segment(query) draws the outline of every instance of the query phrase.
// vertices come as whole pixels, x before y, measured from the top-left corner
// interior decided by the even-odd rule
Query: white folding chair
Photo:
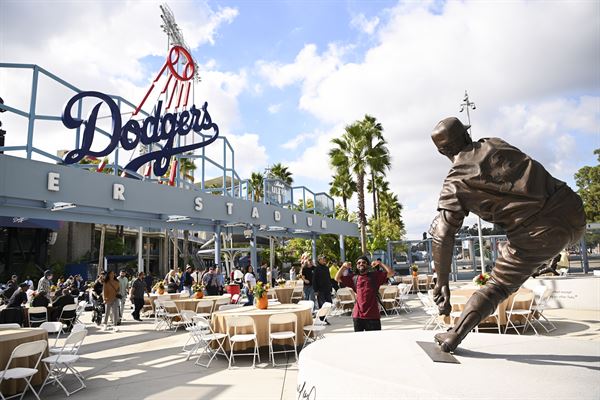
[[[398,286],[386,286],[381,297],[381,301],[382,305],[380,306],[386,316],[388,315],[387,311],[389,310],[392,312],[394,311],[396,303],[396,298],[398,291]],[[397,313],[397,308],[396,311]]]
[[[69,327],[69,324],[73,325],[77,317],[76,312],[78,305],[74,304],[69,304],[64,306],[62,310],[59,319],[57,320],[63,324],[63,330]]]
[[[439,316],[440,316],[438,307],[437,306],[429,296],[419,292],[416,293],[423,306],[425,312],[429,317],[425,324],[424,329],[427,329],[435,324],[434,329],[441,329],[446,325],[440,320]]]
[[[349,288],[342,288],[337,291],[336,295],[339,300],[340,307],[343,312],[345,312],[346,308],[349,308],[346,306],[354,306],[355,302],[354,292]]]
[[[229,305],[231,299],[228,297],[220,297],[222,298],[218,298],[214,303],[213,313],[215,311],[219,311],[223,305]]]
[[[278,297],[275,288],[269,288],[267,292],[267,298],[270,300],[274,300],[278,301]]]
[[[510,310],[506,312],[507,323],[504,331],[505,335],[509,327],[512,327],[517,333],[519,335],[518,327],[523,327],[523,334],[524,334],[528,326],[532,326],[533,329],[537,336],[537,332],[531,323],[530,320],[532,313],[532,307],[534,299],[534,293],[517,293],[513,298],[511,305]],[[512,316],[518,316],[525,319],[525,322],[521,325],[515,325],[512,320]],[[528,305],[523,308],[515,308],[515,303],[525,303]]]
[[[277,365],[275,362],[275,354],[286,354],[291,352],[295,354],[296,362],[298,361],[297,348],[297,341],[296,336],[298,319],[296,314],[292,313],[285,313],[281,314],[274,314],[269,317],[269,357],[272,361],[273,368]],[[290,338],[293,342],[293,350],[288,350],[274,351],[273,346],[273,341],[278,340],[289,340]],[[291,323],[293,326],[292,330],[278,331],[273,331],[273,327],[279,325],[286,325]]]
[[[171,300],[167,300],[162,303],[163,308],[165,312],[164,319],[167,324],[169,329],[177,330],[181,324],[177,323],[181,318],[181,314],[175,302]]]
[[[82,322],[80,319],[85,310],[87,303],[86,301],[80,301],[77,306],[76,313],[76,317],[73,323],[73,324],[82,323]]]
[[[303,286],[297,284],[293,289],[290,300],[290,303],[294,303],[295,301],[297,302],[303,300],[304,296],[303,295]]]
[[[48,334],[48,335],[52,334],[56,334],[56,337],[54,341],[54,344],[50,346],[49,344],[49,348],[50,352],[53,352],[57,347],[58,340],[62,331],[62,327],[63,327],[61,322],[44,322],[38,327],[45,330]]]
[[[81,357],[77,354],[83,341],[87,334],[87,330],[77,332],[72,332],[66,339],[62,349],[59,353],[42,359],[46,367],[48,374],[39,392],[41,393],[45,386],[50,383],[58,384],[68,396],[85,388],[84,378],[73,365]],[[64,378],[70,373],[79,381],[80,386],[69,392],[63,383]]]
[[[195,365],[199,365],[208,368],[213,359],[219,354],[223,355],[228,360],[230,359],[223,346],[228,335],[223,333],[215,333],[212,329],[208,320],[202,317],[194,317],[195,325],[188,330],[194,338],[195,345],[188,353],[188,359],[202,347],[202,352],[196,360]],[[204,354],[211,356],[205,365],[200,362]],[[216,342],[217,349],[213,349],[211,345]]]
[[[158,330],[162,329],[164,327],[165,329],[169,327],[169,325],[166,320],[166,312],[161,301],[159,299],[155,299],[154,301],[155,307],[154,313],[155,319],[155,329]]]
[[[46,307],[31,307],[27,309],[29,321],[29,326],[32,327],[41,325],[41,323],[48,321],[48,311]]]
[[[81,331],[86,329],[85,325],[81,323],[77,323],[73,325],[71,332],[76,332]]]
[[[24,379],[26,383],[25,388],[21,394],[20,400],[23,398],[28,389],[30,389],[38,400],[41,400],[38,394],[32,386],[30,382],[34,375],[38,374],[38,366],[45,350],[48,344],[45,340],[40,340],[38,341],[30,342],[21,344],[14,348],[4,370],[0,372],[0,386],[4,380],[17,379]],[[39,354],[33,368],[18,367],[10,368],[12,361],[16,359],[35,356],[33,355]],[[2,400],[6,399],[0,390],[0,397]],[[12,396],[8,398],[16,397],[17,396]]]
[[[557,329],[557,327],[543,314],[547,306],[548,301],[553,292],[553,289],[539,285],[533,288],[535,296],[535,300],[532,309],[533,316],[531,321],[536,322],[540,325],[545,329],[547,333]],[[549,330],[540,320],[542,317],[549,324],[551,328]]]
[[[201,316],[205,318],[210,319],[213,311],[214,303],[212,300],[204,299],[200,299],[196,304],[196,314],[197,316]]]
[[[407,312],[410,312],[410,308],[407,303],[412,286],[412,283],[408,284],[404,283],[400,283],[398,286],[398,291],[396,297],[396,303],[395,307],[398,314],[402,308]]]
[[[326,319],[329,315],[332,307],[332,304],[326,301],[318,311],[311,325],[307,325],[303,327],[304,341],[302,348],[306,347],[306,345],[317,340],[325,338],[324,332],[326,325]]]
[[[252,368],[255,368],[255,360],[257,356],[260,363],[260,356],[258,346],[258,342],[256,334],[257,331],[255,322],[250,316],[241,316],[237,315],[235,316],[229,316],[226,318],[227,330],[230,346],[229,368],[235,363],[234,354],[234,348],[236,343],[254,342],[254,349],[252,353],[246,353],[238,354],[238,356],[253,356],[253,361]],[[244,328],[246,331],[250,326],[252,329],[252,333],[238,333],[238,330]],[[233,335],[231,335],[231,328],[233,328]]]
[[[451,305],[453,311],[451,311],[449,316],[450,320],[450,326],[455,326],[455,320],[462,315],[462,311],[468,300],[466,296],[459,296],[451,295],[450,300]],[[459,310],[455,310],[456,307]]]
[[[4,324],[0,324],[0,330],[9,329],[18,329],[22,327],[17,323],[2,323]]]
[[[425,274],[419,274],[417,277],[417,279],[418,291],[422,291],[427,292],[429,289],[427,282],[427,275]]]

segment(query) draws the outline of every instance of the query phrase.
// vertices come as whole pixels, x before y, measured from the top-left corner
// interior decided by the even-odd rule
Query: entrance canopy
[[[200,191],[154,184],[140,180],[90,172],[76,168],[14,157],[0,154],[0,216],[23,217],[59,221],[70,221],[168,229],[183,229],[197,231],[220,232],[222,227],[228,227],[232,233],[248,234],[249,228],[270,236],[307,237],[323,234],[332,234],[348,236],[358,236],[358,229],[356,224],[295,210],[222,195],[215,195]]]

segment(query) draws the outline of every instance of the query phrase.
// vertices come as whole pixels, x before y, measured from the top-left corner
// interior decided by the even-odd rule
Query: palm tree
[[[194,159],[188,158],[183,158],[183,157],[179,159],[179,168],[180,174],[183,178],[188,180],[192,183],[194,183],[194,178],[193,171],[197,168],[195,164]],[[189,154],[184,154],[184,156],[191,155],[191,153],[187,153]]]
[[[251,175],[250,184],[251,184],[254,197],[254,201],[259,202],[262,200],[263,196],[263,191],[264,175],[259,172],[253,172]]]
[[[357,189],[355,180],[353,180],[349,170],[341,168],[337,170],[335,175],[332,176],[333,180],[330,184],[330,195],[342,198],[343,205],[346,215],[348,211],[347,206],[347,200],[350,199]]]
[[[366,162],[369,168],[371,177],[371,182],[376,182],[376,176],[380,175],[385,177],[385,173],[391,166],[390,154],[386,145],[387,143],[383,136],[383,128],[381,123],[377,122],[376,118],[367,114],[361,122],[366,136],[366,143],[368,148]],[[376,190],[373,190],[374,217],[378,218],[377,207]],[[372,143],[375,139],[375,144]]]
[[[267,176],[269,178],[274,178],[282,180],[285,184],[291,185],[293,182],[292,173],[288,171],[288,167],[283,165],[280,163],[276,163],[268,169]]]
[[[381,211],[380,204],[381,200],[380,199],[381,192],[382,193],[389,191],[389,182],[385,181],[383,175],[378,174],[373,178],[376,180],[369,179],[367,186],[367,191],[370,193],[375,193],[374,200],[375,200],[374,207],[374,216],[377,215],[379,216]]]
[[[367,142],[368,136],[365,132],[363,124],[358,121],[350,125],[346,126],[344,134],[340,137],[332,139],[332,143],[336,146],[329,151],[330,162],[335,168],[349,170],[356,178],[356,182],[358,198],[358,215],[360,227],[361,245],[362,252],[366,254],[366,231],[367,219],[366,221],[364,198],[365,179],[367,165],[366,161],[369,148]]]
[[[403,229],[404,225],[401,218],[401,214],[403,206],[399,201],[398,196],[390,191],[380,192],[380,205],[381,217],[384,217],[389,220],[398,224],[402,227]]]

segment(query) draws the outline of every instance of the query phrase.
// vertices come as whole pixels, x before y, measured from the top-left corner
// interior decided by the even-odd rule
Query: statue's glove
[[[433,290],[433,298],[435,302],[438,306],[440,315],[444,315],[448,316],[452,308],[450,301],[450,289],[448,283],[444,284],[440,284],[440,282],[437,282]]]

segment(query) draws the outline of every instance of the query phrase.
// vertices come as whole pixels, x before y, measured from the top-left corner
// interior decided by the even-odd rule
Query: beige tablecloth
[[[0,369],[4,370],[13,350],[20,344],[41,340],[48,340],[48,334],[44,329],[34,328],[21,328],[19,329],[12,329],[0,330]],[[0,390],[4,396],[11,395],[22,392],[26,385],[23,379],[17,380],[4,380],[1,385]],[[18,367],[34,367],[39,355],[19,359],[11,363],[11,368]],[[38,367],[39,372],[33,377],[31,382],[34,386],[42,384],[47,374],[47,372],[41,361]],[[47,348],[42,358],[48,356]]]
[[[412,284],[411,293],[415,293],[419,290],[418,283],[418,277],[415,277],[411,275],[409,276],[403,276],[402,279],[402,283],[408,284]],[[427,277],[427,290],[428,290],[433,287],[432,286],[433,275],[426,275]],[[421,291],[423,291],[423,288],[421,288]]]
[[[269,342],[268,336],[269,328],[269,317],[274,314],[283,313],[293,313],[297,315],[298,321],[296,332],[297,336],[296,343],[300,346],[303,342],[303,327],[307,325],[311,325],[313,321],[312,316],[312,311],[308,306],[293,304],[280,304],[282,305],[270,306],[265,310],[261,310],[257,309],[253,306],[241,307],[237,309],[215,312],[212,317],[211,321],[214,332],[227,333],[227,324],[226,320],[227,316],[241,315],[250,316],[256,323],[258,346],[268,346]],[[242,343],[236,344],[235,350],[250,348],[254,345],[253,342]],[[274,331],[283,331],[292,329],[292,324],[274,326]],[[246,333],[252,330],[244,328],[238,329],[238,333]],[[228,350],[230,345],[227,340],[225,345]],[[231,331],[233,335],[233,327]],[[283,341],[278,342],[283,344]],[[292,343],[290,339],[289,343]]]
[[[276,287],[275,289],[278,299],[279,302],[283,304],[289,304],[291,303],[291,299],[292,293],[294,289],[293,287]]]
[[[198,310],[204,312],[210,312],[214,307],[215,302],[219,299],[225,298],[222,296],[205,296],[201,299],[190,298],[184,299],[179,299],[173,300],[177,307],[179,311],[186,310],[196,311],[196,306],[200,300],[212,300],[212,308],[205,310]]]
[[[533,297],[533,292],[530,290],[525,288],[521,288],[515,293],[498,305],[499,324],[503,326],[506,325],[507,321],[506,312],[510,310],[514,297],[518,294],[529,294]],[[468,300],[479,288],[465,288],[463,289],[451,290],[451,300],[452,302],[452,297],[463,296]],[[528,307],[529,303],[527,302],[515,302],[515,309]],[[464,304],[453,304],[453,311],[460,311],[464,308]],[[488,318],[481,323],[483,324],[496,324],[495,318]],[[518,316],[514,316],[513,321],[517,320]]]
[[[396,298],[398,291],[398,286],[394,285],[382,285],[379,289],[379,294],[381,299],[392,299]],[[394,305],[394,303],[390,302],[385,302],[381,301],[386,310],[393,309]],[[387,288],[389,288],[388,293],[384,295],[384,293]]]

